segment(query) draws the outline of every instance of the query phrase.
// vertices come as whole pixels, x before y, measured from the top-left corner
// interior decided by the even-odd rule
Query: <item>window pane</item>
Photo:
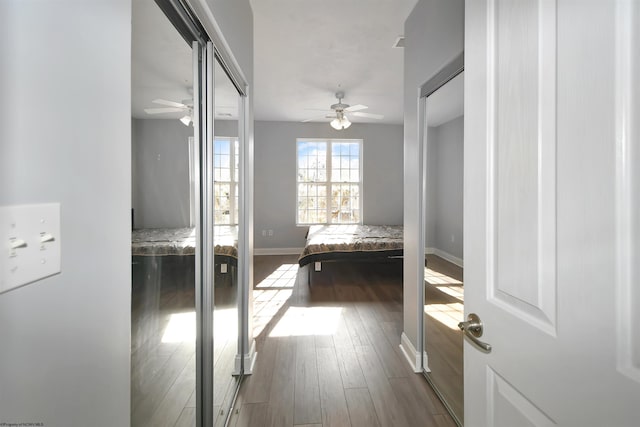
[[[316,182],[326,180],[326,142],[298,142],[298,180],[302,182]]]
[[[214,141],[214,196],[215,200],[214,215],[215,224],[237,224],[238,220],[238,195],[237,188],[239,164],[239,142],[237,138],[216,137]],[[234,193],[230,192],[233,187]]]
[[[326,222],[326,185],[322,184],[306,184],[302,183],[298,185],[298,222],[303,223]]]
[[[341,184],[334,184],[332,188],[331,209],[331,219],[333,223],[350,223],[359,222],[360,218],[359,207],[359,185]]]
[[[214,206],[215,222],[219,224],[231,224],[231,203],[230,184],[215,183],[214,188]]]
[[[333,167],[332,170],[332,177],[331,181],[334,182],[341,182],[342,180],[342,178],[341,169],[337,168],[338,167]]]

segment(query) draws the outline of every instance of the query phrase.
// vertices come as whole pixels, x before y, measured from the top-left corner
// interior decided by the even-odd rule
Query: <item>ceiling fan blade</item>
[[[320,112],[331,113],[335,111],[331,109],[326,109],[310,108],[306,108],[303,110],[308,111],[313,111]]]
[[[370,118],[380,120],[384,118],[384,115],[378,114],[369,113],[357,112],[353,112],[352,115],[357,117]]]
[[[352,112],[363,110],[368,108],[369,107],[361,104],[357,104],[349,107],[345,109],[345,111]]]
[[[162,105],[165,105],[171,107],[183,109],[188,109],[188,106],[182,103],[167,100],[161,99],[156,99],[151,102]]]
[[[183,108],[171,107],[165,107],[163,108],[152,108],[144,109],[144,111],[148,114],[155,114],[166,113],[181,112],[185,110]]]
[[[322,119],[334,118],[336,117],[335,114],[333,115],[323,115],[314,117],[300,121],[303,123],[315,121]]]

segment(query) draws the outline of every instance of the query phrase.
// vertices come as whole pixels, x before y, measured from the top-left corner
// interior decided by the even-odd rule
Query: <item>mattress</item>
[[[305,247],[298,260],[300,267],[315,261],[321,261],[354,258],[364,258],[401,256],[403,252],[403,227],[387,225],[313,225],[309,230]]]
[[[194,228],[155,228],[151,229],[141,229],[133,230],[131,240],[132,256],[140,256],[194,255],[196,246],[196,234]],[[237,226],[219,225],[214,227],[214,255],[226,256],[237,259],[238,254],[237,243]]]

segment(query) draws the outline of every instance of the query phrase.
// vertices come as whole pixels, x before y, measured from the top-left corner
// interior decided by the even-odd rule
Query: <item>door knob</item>
[[[461,322],[457,325],[469,340],[483,351],[487,353],[491,353],[492,347],[490,344],[481,341],[477,339],[483,335],[483,324],[478,315],[474,313],[470,313],[467,318],[467,321]]]

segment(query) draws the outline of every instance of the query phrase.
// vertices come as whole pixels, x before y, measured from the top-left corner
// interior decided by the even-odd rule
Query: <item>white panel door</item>
[[[483,323],[484,334],[478,339],[492,345],[491,353],[483,352],[469,339],[465,340],[465,425],[507,427],[560,425],[565,426],[640,426],[640,183],[640,2],[633,0],[474,0],[466,2],[465,53],[465,185],[464,206],[465,314],[476,313]]]

